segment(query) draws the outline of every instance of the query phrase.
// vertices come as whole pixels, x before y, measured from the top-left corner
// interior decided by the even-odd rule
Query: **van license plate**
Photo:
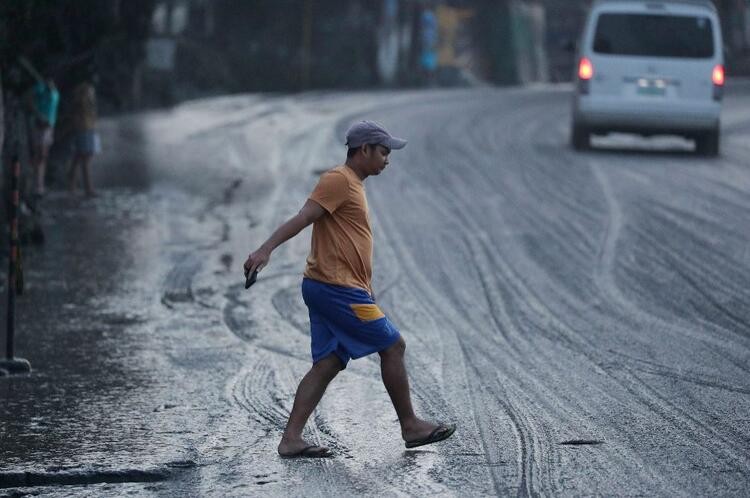
[[[662,96],[666,95],[666,81],[659,79],[651,79],[641,78],[637,80],[637,93],[641,95],[656,96]]]

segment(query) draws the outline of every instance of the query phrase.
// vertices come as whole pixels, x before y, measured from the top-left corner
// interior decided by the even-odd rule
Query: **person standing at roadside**
[[[73,158],[68,173],[68,188],[70,192],[75,192],[77,187],[77,176],[79,168],[82,173],[85,192],[87,196],[92,197],[96,195],[91,179],[90,166],[94,155],[100,152],[101,148],[99,135],[96,130],[97,110],[95,87],[91,81],[85,80],[78,84],[73,91],[73,101],[72,116],[74,132],[73,137]]]
[[[308,225],[313,224],[312,240],[302,285],[302,294],[310,315],[312,367],[299,384],[291,413],[277,451],[283,457],[305,457],[316,458],[333,456],[328,448],[308,443],[302,436],[304,425],[321,399],[328,385],[350,360],[376,353],[380,354],[382,379],[400,421],[401,433],[407,448],[438,442],[451,436],[457,428],[452,424],[436,424],[418,418],[413,410],[407,373],[404,362],[405,342],[398,330],[375,303],[371,284],[373,245],[364,182],[367,177],[380,174],[386,167],[391,150],[404,148],[406,141],[393,137],[379,124],[369,121],[361,121],[350,128],[346,134],[348,150],[345,163],[325,173],[298,214],[279,227],[263,245],[248,256],[243,266],[246,276],[266,266],[274,249],[297,234]]]
[[[46,74],[44,78],[39,77],[32,88],[28,99],[33,118],[32,143],[32,166],[34,174],[34,193],[38,196],[43,196],[45,192],[45,174],[50,148],[54,141],[54,128],[57,118],[57,113],[60,97],[51,74]]]

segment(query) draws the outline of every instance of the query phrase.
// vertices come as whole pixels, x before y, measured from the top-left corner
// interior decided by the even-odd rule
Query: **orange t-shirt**
[[[314,222],[312,236],[311,249],[304,274],[308,278],[330,284],[364,289],[372,294],[371,283],[372,271],[373,241],[368,212],[368,207],[363,183],[353,170],[343,164],[324,173],[309,198],[325,209],[327,213]]]

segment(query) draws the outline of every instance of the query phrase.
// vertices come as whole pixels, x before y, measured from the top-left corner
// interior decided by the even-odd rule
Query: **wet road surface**
[[[47,247],[24,252],[28,290],[19,303],[18,353],[36,368],[31,376],[0,379],[0,494],[120,496],[126,494],[240,496],[262,493],[274,495],[746,495],[750,485],[750,316],[747,306],[750,260],[747,238],[750,209],[750,90],[736,85],[725,100],[722,157],[712,160],[691,155],[691,143],[677,138],[638,139],[627,136],[596,138],[594,151],[576,154],[567,145],[570,94],[563,88],[228,97],[188,103],[173,110],[115,119],[102,124],[107,149],[96,169],[103,196],[89,201],[54,193],[45,202]],[[355,361],[333,382],[308,427],[310,439],[333,448],[337,458],[315,461],[283,461],[274,452],[298,382],[309,366],[308,320],[298,287],[309,244],[309,230],[278,249],[250,292],[242,288],[241,265],[248,252],[301,207],[321,172],[344,160],[343,134],[350,121],[364,117],[384,122],[393,134],[410,139],[408,148],[394,152],[384,174],[366,180],[375,240],[374,288],[380,305],[404,333],[415,402],[422,416],[459,423],[457,435],[443,443],[405,452],[394,412],[380,380],[377,356]]]

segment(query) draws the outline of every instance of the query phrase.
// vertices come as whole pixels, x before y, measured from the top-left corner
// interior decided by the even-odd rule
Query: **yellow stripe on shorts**
[[[373,321],[385,317],[384,313],[380,309],[377,305],[373,304],[350,304],[350,306],[358,318],[363,321]]]

